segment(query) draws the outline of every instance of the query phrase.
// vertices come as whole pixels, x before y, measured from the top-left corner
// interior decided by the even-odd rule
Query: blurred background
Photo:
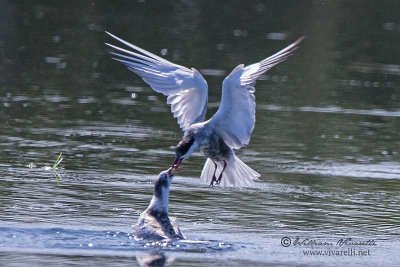
[[[253,189],[231,190],[210,190],[198,178],[205,160],[199,155],[188,160],[176,180],[171,202],[172,208],[183,222],[183,229],[199,238],[219,238],[226,241],[249,240],[260,250],[251,250],[248,255],[264,264],[272,246],[279,258],[268,258],[272,262],[281,262],[282,256],[279,246],[282,235],[313,232],[323,235],[339,235],[372,236],[387,240],[398,239],[400,174],[400,5],[398,1],[299,1],[291,0],[269,1],[60,1],[2,1],[0,11],[0,178],[0,224],[26,229],[38,224],[50,227],[62,220],[65,228],[72,226],[87,229],[90,224],[102,229],[115,229],[127,231],[139,212],[145,208],[151,195],[154,176],[173,162],[173,150],[182,134],[170,112],[165,97],[154,92],[137,76],[112,59],[104,42],[118,44],[103,31],[108,31],[132,43],[178,64],[198,69],[208,81],[210,98],[207,119],[213,115],[219,105],[222,79],[237,65],[254,63],[285,47],[304,34],[305,39],[293,56],[264,75],[256,85],[256,124],[250,145],[238,152],[239,157],[263,176]],[[42,168],[52,164],[61,151],[64,156],[61,185],[57,185],[54,175]],[[0,247],[25,247],[16,241],[11,241],[0,234]],[[381,256],[395,248],[391,240]],[[34,242],[25,246],[36,247],[39,241]],[[239,260],[246,256],[234,254]],[[234,239],[231,231],[239,233]]]

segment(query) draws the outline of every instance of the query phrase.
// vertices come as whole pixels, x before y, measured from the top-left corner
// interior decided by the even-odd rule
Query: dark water
[[[103,1],[36,1],[1,1],[0,18],[0,207],[0,266],[76,265],[146,266],[149,262],[182,266],[217,265],[245,266],[288,265],[375,266],[378,262],[384,266],[398,266],[400,262],[398,251],[400,244],[400,7],[397,1],[150,1],[112,3]],[[182,243],[149,243],[134,240],[129,231],[141,211],[145,209],[151,196],[154,178],[171,163],[174,145],[179,141],[181,133],[162,96],[155,93],[133,74],[111,59],[103,43],[112,41],[104,32],[105,29],[155,53],[166,52],[166,58],[180,64],[199,69],[208,81],[210,90],[209,117],[215,112],[220,98],[220,85],[226,73],[241,63],[249,64],[266,57],[303,35],[308,36],[294,56],[271,71],[257,85],[257,121],[250,145],[236,154],[263,176],[253,187],[240,189],[209,188],[198,179],[205,158],[194,155],[175,178],[172,190],[170,210],[179,219],[182,230],[191,241]],[[358,250],[370,250],[367,256],[306,256],[303,246],[284,247],[280,243],[285,236],[294,241],[296,237],[335,242],[344,237],[357,241],[375,239],[375,246],[350,246]],[[49,168],[61,151],[64,158],[59,180]],[[317,249],[344,250],[347,246],[316,246]]]

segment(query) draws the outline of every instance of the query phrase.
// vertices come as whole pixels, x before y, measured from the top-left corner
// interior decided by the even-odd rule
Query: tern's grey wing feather
[[[235,149],[238,149],[249,143],[251,134],[254,128],[255,120],[255,110],[256,106],[254,94],[255,90],[254,86],[259,76],[286,59],[298,48],[298,44],[304,39],[304,36],[292,44],[275,54],[257,63],[244,67],[243,63],[238,66],[227,76],[223,82],[221,103],[217,112],[211,120],[211,124],[216,132],[222,137],[227,145]]]
[[[208,96],[208,87],[206,82],[200,73],[194,68],[190,69],[173,63],[162,58],[136,46],[107,32],[111,36],[125,45],[134,50],[134,51],[127,50],[114,45],[106,44],[120,53],[111,52],[116,56],[114,59],[126,65],[128,69],[140,76],[152,89],[167,96],[167,103],[171,105],[171,110],[179,125],[184,132],[193,123],[204,121],[206,112],[206,108]]]

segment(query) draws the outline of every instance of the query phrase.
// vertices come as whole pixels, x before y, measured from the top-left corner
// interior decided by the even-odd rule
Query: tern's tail
[[[248,166],[239,159],[236,155],[232,155],[229,160],[226,161],[226,167],[222,174],[222,176],[219,185],[222,186],[229,186],[240,187],[250,185],[254,180],[258,180],[260,174],[255,171]],[[212,184],[213,176],[215,169],[215,165],[213,161],[208,158],[203,168],[201,175],[201,179],[206,181],[208,184]],[[216,178],[219,178],[222,171],[224,167],[224,161],[214,161],[217,165],[217,170],[215,174]]]

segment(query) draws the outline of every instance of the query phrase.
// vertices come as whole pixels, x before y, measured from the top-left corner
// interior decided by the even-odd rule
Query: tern
[[[304,36],[280,51],[258,62],[247,66],[241,64],[234,68],[222,83],[222,96],[220,105],[218,110],[209,120],[205,120],[208,96],[208,86],[206,81],[196,68],[189,68],[176,64],[132,44],[110,33],[105,32],[116,40],[133,50],[123,48],[107,43],[106,44],[118,52],[110,52],[115,56],[114,59],[126,65],[128,69],[141,77],[153,90],[167,96],[167,102],[171,107],[172,112],[184,134],[182,139],[175,149],[175,160],[171,168],[177,169],[193,152],[201,151],[207,158],[206,162],[201,173],[201,179],[209,183],[211,188],[215,185],[228,186],[244,186],[249,185],[260,177],[258,173],[244,163],[236,156],[234,151],[248,145],[255,125],[255,84],[257,79],[268,70],[285,60],[297,49]]]
[[[185,239],[178,226],[175,218],[168,216],[168,209],[170,186],[176,169],[171,168],[160,173],[155,183],[153,195],[149,205],[145,211],[140,214],[137,224],[133,226],[133,235],[137,238],[149,240],[181,239]]]

